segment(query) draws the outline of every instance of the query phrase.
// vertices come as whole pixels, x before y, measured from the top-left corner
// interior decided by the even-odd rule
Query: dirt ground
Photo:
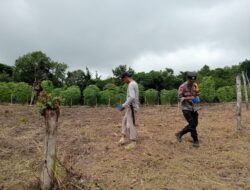
[[[127,190],[131,189],[140,190],[250,190],[250,111],[243,110],[243,122],[244,128],[243,132],[236,132],[236,104],[215,104],[213,105],[202,105],[199,114],[200,119],[198,129],[201,144],[199,149],[193,148],[190,135],[186,135],[181,143],[176,141],[174,134],[185,125],[185,121],[180,110],[176,107],[157,106],[153,107],[143,107],[137,115],[138,143],[136,148],[132,150],[127,150],[117,144],[120,137],[122,113],[113,108],[101,107],[97,108],[77,107],[72,108],[62,107],[58,131],[58,159],[62,165],[74,174],[68,175],[62,166],[58,166],[58,189],[80,189]],[[40,115],[36,107],[22,106],[14,106],[0,105],[0,189],[9,190],[38,189],[39,181],[42,166],[44,131],[45,133],[44,120]]]

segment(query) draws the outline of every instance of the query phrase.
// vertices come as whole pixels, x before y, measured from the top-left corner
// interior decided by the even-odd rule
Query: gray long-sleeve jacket
[[[131,81],[128,86],[127,93],[127,97],[126,101],[123,105],[123,106],[128,107],[131,105],[133,105],[133,106],[136,110],[139,109],[139,90],[138,85],[135,81]]]
[[[198,96],[197,95],[199,94],[194,90],[195,88],[195,84],[193,84],[191,85],[186,82],[184,82],[179,88],[178,93],[178,97],[180,101],[182,97]],[[182,110],[194,111],[195,109],[195,104],[191,101],[193,100],[185,100],[181,102],[181,103]]]

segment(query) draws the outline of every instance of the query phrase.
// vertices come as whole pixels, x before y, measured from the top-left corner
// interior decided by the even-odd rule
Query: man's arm
[[[186,97],[184,95],[185,91],[185,87],[184,86],[180,86],[178,92],[178,98],[180,102],[183,102],[185,100],[189,100],[187,101],[194,99],[194,96],[190,96]]]
[[[122,105],[124,108],[130,106],[133,101],[136,97],[136,93],[135,90],[132,85],[129,85],[128,90],[128,96],[126,102]]]

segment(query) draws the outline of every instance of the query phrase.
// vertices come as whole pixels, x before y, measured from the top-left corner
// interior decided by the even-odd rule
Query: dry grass
[[[126,190],[130,189],[141,190],[180,190],[184,189],[211,190],[221,189],[230,190],[250,189],[250,120],[248,116],[250,112],[243,110],[243,124],[245,128],[242,133],[236,131],[236,107],[232,104],[218,104],[214,105],[203,105],[200,114],[200,123],[198,129],[201,145],[198,150],[191,146],[189,135],[185,136],[182,143],[175,142],[174,133],[185,125],[185,121],[177,107],[152,107],[142,108],[137,118],[139,138],[137,149],[127,151],[116,143],[119,139],[122,114],[114,108],[88,108],[84,107],[68,108],[62,108],[58,133],[58,159],[67,167],[79,175],[64,180],[65,175],[62,171],[59,176],[60,182],[60,189],[83,189]],[[37,189],[42,163],[44,127],[42,118],[34,107],[22,106],[0,106],[0,113],[0,189]]]

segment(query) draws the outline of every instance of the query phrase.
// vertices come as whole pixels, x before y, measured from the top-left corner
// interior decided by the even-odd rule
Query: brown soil
[[[193,148],[190,135],[186,135],[181,143],[176,142],[174,134],[185,125],[185,121],[180,110],[176,107],[150,107],[142,108],[137,116],[137,127],[139,136],[137,147],[132,150],[126,150],[121,146],[116,145],[120,135],[122,114],[114,108],[98,108],[76,107],[72,108],[62,107],[61,112],[58,131],[58,160],[75,175],[67,175],[62,167],[58,167],[60,172],[57,177],[59,181],[58,189],[83,189],[124,190],[132,189],[137,190],[189,190],[193,189],[202,190],[231,190],[250,189],[250,120],[248,116],[250,112],[243,109],[243,119],[244,131],[239,133],[236,129],[236,106],[232,104],[215,104],[213,105],[203,105],[201,110],[198,131],[201,143],[199,148]],[[22,106],[5,106],[1,105],[0,113],[0,189],[12,190],[31,189],[38,189],[40,173],[42,168],[44,129],[44,119],[40,116],[36,107]]]

